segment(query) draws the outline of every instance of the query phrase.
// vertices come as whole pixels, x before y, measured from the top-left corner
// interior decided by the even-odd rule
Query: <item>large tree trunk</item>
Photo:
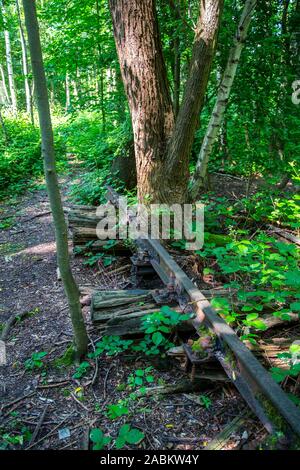
[[[246,0],[234,40],[234,44],[230,51],[227,63],[220,85],[215,105],[213,109],[206,133],[204,138],[198,158],[194,175],[191,181],[190,197],[193,201],[197,196],[201,187],[204,185],[207,172],[207,166],[214,144],[216,141],[223,121],[224,115],[234,80],[241,55],[244,46],[252,16],[257,0]]]
[[[170,136],[174,123],[174,116],[159,32],[154,0],[110,0],[110,7],[113,20],[114,33],[123,80],[129,104],[133,127],[138,188],[140,201],[147,199],[160,200],[164,182],[162,172],[163,162],[167,141]]]
[[[154,0],[109,0],[113,20],[114,32],[125,90],[128,98],[133,127],[139,201],[178,203],[185,202],[189,175],[188,168],[189,158],[195,131],[206,88],[218,31],[221,7],[224,0],[201,0],[201,13],[196,29],[190,75],[186,87],[181,107],[174,125],[174,114],[163,56]]]
[[[46,182],[55,229],[58,264],[69,306],[73,328],[77,356],[81,358],[87,351],[88,340],[79,298],[79,291],[71,271],[68,249],[68,240],[67,227],[64,215],[56,171],[53,136],[46,79],[43,62],[35,3],[33,0],[23,0],[23,4],[30,51],[33,75],[35,83],[35,89],[40,125],[42,141],[42,153],[43,153]]]
[[[6,11],[4,7],[2,0],[0,3],[3,17],[5,31],[4,29],[5,50],[7,69],[9,86],[11,102],[12,110],[15,115],[17,114],[17,98],[15,85],[14,78],[13,66],[11,49],[10,36],[8,29],[6,29]]]
[[[174,114],[176,118],[179,112],[180,104],[180,95],[181,73],[181,64],[180,41],[180,35],[176,32],[174,36],[173,35],[171,39],[172,55],[172,63],[173,85],[173,100]],[[174,19],[176,25],[178,24],[181,18],[180,4],[173,0],[169,0],[170,12]]]
[[[188,78],[182,103],[168,147],[165,172],[168,177],[168,187],[175,187],[177,192],[176,198],[173,202],[184,202],[186,199],[187,186],[189,175],[189,160],[195,133],[199,117],[203,104],[211,66],[215,50],[222,6],[224,2],[215,0],[200,0],[200,15],[196,27],[194,44],[191,62],[189,78]]]
[[[24,80],[24,84],[26,103],[26,110],[27,114],[31,117],[32,124],[34,124],[33,109],[32,104],[31,93],[28,74],[28,67],[27,50],[24,32],[22,22],[20,9],[18,0],[16,0],[16,6],[18,15],[19,25],[20,38],[22,53],[22,61]]]

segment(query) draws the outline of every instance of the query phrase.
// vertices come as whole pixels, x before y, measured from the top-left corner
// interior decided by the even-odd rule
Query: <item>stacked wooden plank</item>
[[[91,317],[93,322],[98,325],[99,329],[106,335],[114,335],[118,336],[143,334],[142,323],[142,319],[151,314],[160,310],[161,306],[165,304],[157,301],[157,290],[130,289],[130,290],[94,291],[91,298]],[[190,321],[184,321],[178,325],[177,329],[181,331],[191,331],[192,325]],[[182,313],[180,306],[172,304],[171,309]]]
[[[95,322],[106,335],[132,335],[141,333],[141,319],[148,314],[158,311],[159,307],[154,301],[150,290],[133,289],[135,290],[124,290],[102,291],[95,292],[92,296],[91,309],[91,313],[92,321]]]
[[[132,252],[125,245],[123,240],[116,240],[116,242],[111,244],[106,240],[101,240],[98,238],[96,229],[99,222],[101,221],[102,217],[96,214],[97,208],[93,206],[72,206],[68,212],[68,225],[72,235],[73,247],[76,252],[81,252],[87,249],[88,251],[97,252],[104,251],[111,254],[113,252],[119,255],[127,255]]]

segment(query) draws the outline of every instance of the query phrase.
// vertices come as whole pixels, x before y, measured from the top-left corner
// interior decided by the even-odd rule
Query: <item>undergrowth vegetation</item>
[[[28,188],[28,183],[43,175],[43,162],[41,154],[41,145],[39,129],[28,122],[28,119],[20,117],[16,119],[7,116],[4,121],[5,129],[0,129],[0,198],[16,195]],[[66,152],[64,143],[57,133],[55,135],[55,145],[58,170],[65,168],[65,156]]]
[[[79,179],[72,184],[70,194],[75,201],[81,204],[89,204],[96,205],[104,202],[105,184],[113,184],[121,190],[122,186],[117,174],[111,174],[111,166],[114,158],[127,155],[129,145],[132,139],[131,123],[127,119],[123,124],[117,127],[112,127],[104,130],[99,115],[95,112],[82,112],[70,118],[62,124],[58,126],[58,131],[66,146],[69,152],[74,154],[81,165],[82,170]]]

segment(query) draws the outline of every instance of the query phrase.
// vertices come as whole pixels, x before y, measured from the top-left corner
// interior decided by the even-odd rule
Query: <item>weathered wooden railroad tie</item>
[[[214,336],[215,340],[211,349],[209,358],[214,365],[217,361],[222,367],[219,380],[229,379],[236,387],[251,409],[260,420],[269,433],[283,432],[292,447],[298,445],[300,437],[300,412],[280,387],[244,343],[240,341],[233,329],[218,315],[202,292],[197,288],[166,250],[158,240],[145,239],[147,240],[136,240],[137,258],[142,262],[146,259],[145,265],[150,264],[167,288],[161,289],[159,296],[166,301],[171,289],[175,308],[185,313],[189,308],[193,313],[193,318],[189,325],[193,327],[193,331],[200,335],[200,328],[204,325]],[[151,291],[127,291],[99,292],[94,294],[92,300],[92,318],[107,335],[126,335],[142,333],[140,326],[142,317],[146,314],[159,309],[159,303]],[[192,380],[197,375],[205,374],[206,361],[201,362],[194,356],[189,348],[184,347],[187,360],[187,370],[191,375]],[[116,193],[110,187],[107,198],[114,204],[118,199]],[[216,373],[210,375],[216,377]]]
[[[132,254],[130,247],[121,240],[116,240],[114,243],[110,244],[105,240],[101,240],[98,238],[96,229],[98,224],[103,218],[97,215],[97,208],[92,206],[72,206],[68,212],[68,225],[72,235],[73,249],[76,255],[76,252],[81,253],[85,251],[90,251],[95,253],[104,251],[108,253],[114,252],[116,255],[123,256],[127,256]]]

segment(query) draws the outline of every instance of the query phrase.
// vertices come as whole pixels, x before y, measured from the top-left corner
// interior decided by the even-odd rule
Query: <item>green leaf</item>
[[[136,444],[140,442],[144,439],[145,435],[139,430],[134,428],[128,433],[126,437],[126,441],[130,444]]]
[[[119,436],[124,436],[128,433],[130,429],[130,425],[129,424],[125,424],[123,425],[122,425],[119,431]]]
[[[125,446],[126,440],[124,436],[120,436],[119,434],[118,438],[117,438],[115,443],[116,449],[121,449]]]
[[[164,333],[168,333],[166,334],[170,333],[170,328],[167,327],[163,325],[162,325],[160,326],[159,327],[159,331],[163,332]]]
[[[300,287],[300,275],[299,271],[295,270],[296,271],[289,271],[285,273],[285,276],[286,284],[293,287]]]
[[[153,383],[154,381],[154,377],[150,375],[146,376],[146,381],[149,383]]]
[[[300,302],[295,302],[291,304],[290,305],[290,309],[293,311],[300,311]]]
[[[160,332],[157,332],[152,335],[152,340],[155,345],[158,346],[164,341],[164,337],[163,336]]]
[[[252,321],[257,319],[258,318],[258,314],[254,313],[247,315],[246,320],[251,322]]]
[[[90,438],[92,442],[97,443],[102,442],[103,440],[104,435],[102,430],[98,428],[94,428],[90,433]]]
[[[143,385],[143,379],[140,377],[136,377],[135,380],[135,384],[139,386]]]
[[[267,329],[267,327],[263,321],[261,320],[255,320],[254,322],[253,320],[253,325],[256,329],[261,330],[263,331]]]

